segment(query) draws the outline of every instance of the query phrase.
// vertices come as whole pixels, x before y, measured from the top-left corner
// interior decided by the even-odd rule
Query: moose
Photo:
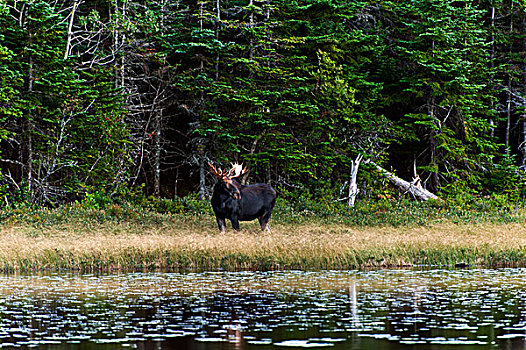
[[[232,226],[236,231],[240,229],[239,221],[249,221],[258,219],[262,230],[271,230],[268,225],[277,195],[276,191],[269,184],[259,183],[251,185],[242,185],[236,180],[246,173],[247,169],[241,164],[232,164],[232,169],[225,171],[208,163],[213,174],[218,178],[214,188],[211,200],[212,207],[215,214],[219,229],[223,234],[226,229],[225,219],[230,219]]]

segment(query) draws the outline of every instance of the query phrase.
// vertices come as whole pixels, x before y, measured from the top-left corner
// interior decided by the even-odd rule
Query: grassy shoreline
[[[396,267],[422,265],[435,266],[526,266],[526,208],[515,206],[496,206],[489,202],[438,204],[407,202],[372,202],[350,209],[344,206],[316,201],[278,202],[271,222],[272,232],[261,232],[256,222],[241,223],[242,231],[236,232],[229,227],[225,234],[219,233],[208,202],[195,200],[186,202],[165,201],[139,206],[111,203],[100,208],[84,203],[76,203],[53,209],[37,208],[20,208],[0,213],[0,271],[72,270],[92,271],[103,270],[175,270],[190,269],[225,270],[312,269],[349,269],[375,267]]]
[[[221,235],[212,223],[182,222],[177,221],[151,227],[127,223],[107,223],[82,226],[65,225],[34,228],[26,226],[4,226],[0,231],[0,270],[7,271],[53,270],[68,269],[88,271],[101,270],[136,270],[225,269],[230,270],[253,269],[261,270],[276,269],[349,269],[371,267],[395,267],[421,265],[453,266],[457,265],[486,266],[524,266],[526,261],[526,230],[521,223],[495,223],[457,224],[448,222],[425,226],[402,226],[353,227],[335,224],[274,224],[271,233],[259,231],[256,225],[247,223],[240,232],[229,230]]]

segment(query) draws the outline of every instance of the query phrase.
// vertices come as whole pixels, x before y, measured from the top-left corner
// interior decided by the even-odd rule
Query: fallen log
[[[379,172],[387,178],[388,178],[391,183],[400,189],[403,193],[409,193],[417,199],[424,201],[431,199],[437,200],[441,201],[441,199],[433,193],[425,189],[421,186],[420,179],[417,175],[412,182],[406,181],[398,177],[392,173],[383,168],[372,161],[368,162],[374,165]]]

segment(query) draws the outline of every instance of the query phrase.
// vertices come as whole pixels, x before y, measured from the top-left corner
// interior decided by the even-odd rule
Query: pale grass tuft
[[[251,268],[353,268],[368,266],[404,266],[418,264],[453,264],[461,262],[486,265],[524,264],[526,241],[526,230],[519,224],[489,224],[461,225],[450,223],[417,227],[376,227],[360,228],[332,225],[274,225],[271,233],[259,231],[256,225],[247,224],[240,232],[229,230],[221,235],[212,224],[206,227],[175,222],[154,228],[146,228],[131,224],[95,225],[88,227],[66,227],[35,230],[30,231],[20,227],[3,228],[0,232],[0,268],[16,270],[65,268],[72,269],[204,268],[213,269],[222,267],[230,269]]]

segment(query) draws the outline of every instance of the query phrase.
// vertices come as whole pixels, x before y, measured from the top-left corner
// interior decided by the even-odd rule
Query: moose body
[[[223,233],[226,229],[225,219],[230,219],[233,229],[240,230],[239,221],[249,221],[258,219],[262,230],[269,229],[268,225],[277,195],[275,190],[269,185],[261,183],[250,185],[242,185],[234,179],[245,173],[236,166],[230,171],[226,173],[211,166],[213,173],[219,178],[215,185],[211,201],[212,207],[215,214],[219,230]]]

